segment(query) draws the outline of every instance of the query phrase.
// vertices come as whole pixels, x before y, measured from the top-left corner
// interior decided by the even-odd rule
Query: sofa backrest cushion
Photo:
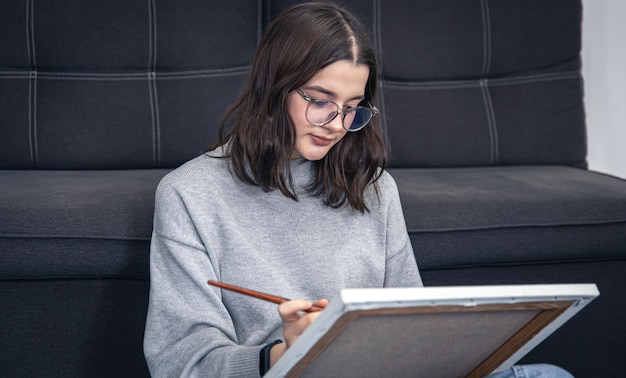
[[[177,0],[149,1],[106,0],[70,0],[61,2],[5,2],[0,11],[0,100],[0,168],[112,169],[127,168],[174,167],[206,150],[215,137],[218,121],[223,111],[236,95],[246,74],[262,27],[257,4],[248,0],[211,1],[182,3]],[[11,37],[7,46],[5,36]]]
[[[394,165],[402,167],[427,166],[463,166],[517,164],[561,164],[585,166],[586,140],[580,58],[581,8],[579,2],[570,0],[546,1],[436,1],[420,0],[405,3],[401,8],[384,1],[380,2],[379,34],[384,74],[384,106],[389,137],[393,148]]]
[[[8,2],[0,8],[0,168],[101,169],[174,167],[203,152],[215,139],[218,121],[228,104],[235,98],[246,75],[263,26],[279,12],[300,0],[237,0],[182,3],[178,1],[70,0],[61,2]],[[381,117],[392,148],[392,167],[433,167],[517,164],[546,164],[585,165],[586,142],[580,71],[581,0],[524,1],[510,0],[431,1],[371,0],[345,0],[340,2],[359,16],[370,29],[382,64]]]

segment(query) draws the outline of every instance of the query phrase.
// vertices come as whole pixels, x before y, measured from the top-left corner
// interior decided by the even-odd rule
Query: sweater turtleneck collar
[[[308,160],[304,158],[299,158],[290,160],[289,165],[291,173],[291,177],[294,186],[297,190],[303,188],[307,187],[311,185],[315,179],[316,171],[315,167],[316,163],[312,161]]]

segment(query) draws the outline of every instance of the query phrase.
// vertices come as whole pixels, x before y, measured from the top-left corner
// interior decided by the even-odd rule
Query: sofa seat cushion
[[[161,169],[148,170],[85,171],[0,170],[0,234],[0,279],[95,277],[107,277],[148,278],[149,244],[151,235],[154,204],[154,195],[158,182],[169,170]]]
[[[389,169],[398,184],[408,229],[421,270],[446,268],[575,261],[624,259],[626,255],[626,195],[624,180],[582,169],[562,166],[510,166],[496,167],[417,169]]]

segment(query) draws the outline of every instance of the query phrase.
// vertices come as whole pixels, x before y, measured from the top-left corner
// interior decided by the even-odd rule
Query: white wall
[[[583,0],[583,22],[582,51],[583,73],[585,85],[585,99],[588,136],[588,160],[590,169],[611,174],[626,179],[626,0]]]

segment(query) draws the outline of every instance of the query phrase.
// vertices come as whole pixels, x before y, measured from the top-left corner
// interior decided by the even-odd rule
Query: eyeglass
[[[380,111],[375,107],[366,107],[362,106],[350,107],[346,107],[344,111],[335,103],[331,101],[312,98],[299,89],[295,90],[304,100],[308,102],[305,115],[309,123],[316,126],[323,126],[329,123],[341,113],[342,119],[342,125],[347,131],[354,132],[359,130],[366,126],[373,116],[377,115]]]

